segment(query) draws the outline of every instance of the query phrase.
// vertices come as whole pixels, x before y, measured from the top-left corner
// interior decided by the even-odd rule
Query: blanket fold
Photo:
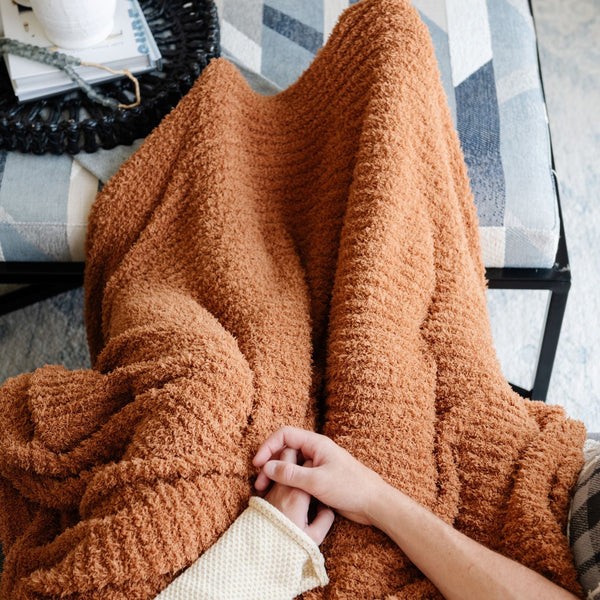
[[[290,88],[270,98],[256,95],[226,59],[213,60],[188,94],[103,189],[92,208],[86,250],[86,319],[93,370],[74,372],[50,366],[7,382],[0,390],[0,503],[0,534],[6,553],[0,596],[13,599],[149,600],[218,539],[247,504],[254,474],[250,458],[264,438],[283,424],[321,430],[393,484],[471,537],[533,568],[580,595],[565,533],[569,494],[582,464],[583,425],[567,419],[562,409],[520,399],[505,382],[495,355],[487,313],[476,216],[464,162],[443,93],[427,29],[406,0],[364,0],[347,10],[310,68]],[[330,584],[306,598],[431,598],[438,594],[392,542],[377,531],[339,519],[323,545]]]

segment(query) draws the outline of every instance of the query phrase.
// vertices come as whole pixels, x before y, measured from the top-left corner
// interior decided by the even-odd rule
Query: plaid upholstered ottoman
[[[533,389],[522,394],[545,399],[570,282],[556,183],[554,179],[548,125],[539,68],[534,24],[528,0],[413,0],[430,31],[453,118],[461,140],[479,216],[483,258],[491,287],[550,290],[550,297],[545,330]],[[0,261],[0,282],[31,282],[39,285],[4,297],[4,312],[27,300],[79,283],[81,278],[86,219],[96,191],[132,150],[124,147],[112,151],[75,157],[35,156],[0,151]],[[262,90],[276,91],[293,83],[324,44],[339,15],[353,0],[217,0],[221,21],[222,53],[234,59]]]

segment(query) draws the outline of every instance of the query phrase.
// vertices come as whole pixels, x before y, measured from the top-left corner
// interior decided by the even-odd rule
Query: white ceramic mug
[[[82,48],[94,45],[105,39],[111,32],[113,27],[116,4],[116,0],[30,0],[34,12],[38,20],[44,29],[49,40],[58,46],[69,49]]]

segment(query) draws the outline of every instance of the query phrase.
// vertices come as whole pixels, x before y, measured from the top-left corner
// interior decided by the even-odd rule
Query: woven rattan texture
[[[141,6],[163,57],[162,72],[152,72],[139,75],[142,103],[135,108],[114,110],[91,101],[81,90],[50,98],[19,104],[14,96],[4,62],[0,60],[0,149],[15,150],[30,153],[76,154],[80,151],[93,152],[100,148],[109,149],[119,144],[130,144],[136,139],[146,136],[175,105],[190,88],[207,63],[220,52],[219,28],[217,10],[213,0],[142,0]],[[101,93],[126,104],[133,100],[133,84],[127,78],[97,86]]]

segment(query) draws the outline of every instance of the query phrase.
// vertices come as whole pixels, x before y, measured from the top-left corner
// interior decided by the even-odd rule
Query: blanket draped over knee
[[[101,192],[93,208],[87,240],[86,315],[93,370],[73,372],[52,365],[8,381],[0,390],[0,532],[6,556],[0,596],[7,599],[150,599],[219,537],[246,505],[252,490],[252,455],[266,435],[285,424],[321,430],[373,469],[464,533],[580,594],[565,533],[569,494],[582,463],[583,424],[568,420],[561,408],[523,400],[504,381],[492,345],[476,216],[463,159],[445,100],[428,33],[414,9],[405,0],[363,0],[345,12],[327,44],[298,82],[273,98],[253,93],[234,66],[222,59],[212,61],[193,88]],[[320,598],[431,598],[438,592],[382,533],[339,518],[323,546],[331,585],[308,595]]]

